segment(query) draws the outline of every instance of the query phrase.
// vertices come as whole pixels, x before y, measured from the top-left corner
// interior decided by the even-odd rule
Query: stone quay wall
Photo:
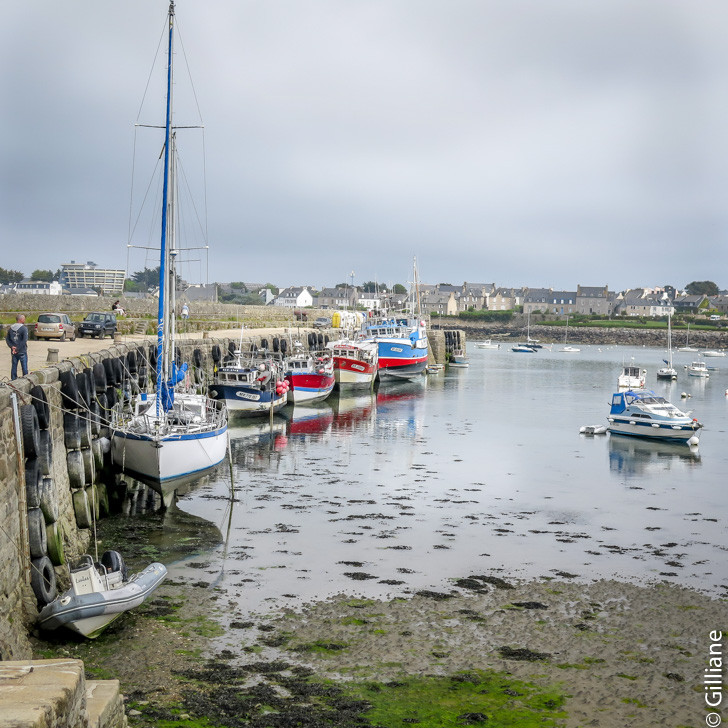
[[[76,420],[74,413],[65,408],[61,391],[61,377],[68,372],[81,372],[106,359],[124,358],[133,350],[150,345],[146,343],[117,344],[95,353],[62,361],[31,373],[10,383],[0,383],[0,567],[0,661],[27,659],[32,655],[28,635],[34,627],[38,614],[38,603],[31,583],[34,573],[33,562],[38,563],[40,547],[52,561],[59,593],[71,586],[66,565],[88,551],[91,542],[93,517],[101,517],[108,506],[109,491],[117,484],[118,477],[110,466],[108,447],[104,450],[103,441],[109,431],[102,426],[91,428],[87,412],[78,410],[80,442],[69,436],[69,419]],[[22,427],[16,426],[13,399],[17,401],[18,411],[32,403],[31,389],[40,387],[49,403],[49,426],[40,433],[46,438],[43,458],[30,457],[23,446]],[[202,381],[213,374],[212,346],[219,345],[224,357],[230,343],[228,339],[205,338],[181,340],[179,346],[184,361],[193,362],[195,349],[202,354],[202,365],[195,375]],[[25,482],[40,474],[42,478],[42,509],[28,500],[34,489]],[[39,530],[43,536],[39,544]]]

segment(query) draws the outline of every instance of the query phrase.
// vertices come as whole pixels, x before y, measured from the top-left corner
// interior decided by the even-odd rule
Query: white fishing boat
[[[111,456],[114,464],[148,484],[164,496],[173,491],[177,480],[208,469],[223,461],[227,448],[227,411],[224,403],[196,392],[187,375],[187,363],[180,363],[176,355],[175,333],[176,283],[175,259],[179,253],[175,233],[178,227],[177,192],[177,148],[172,105],[175,3],[170,2],[168,14],[168,51],[166,68],[167,98],[163,148],[164,168],[162,201],[157,349],[156,360],[156,390],[154,394],[141,393],[133,397],[128,407],[122,401],[113,409],[111,419]]]
[[[332,392],[335,384],[334,365],[333,358],[330,350],[305,351],[300,343],[296,341],[292,353],[286,358],[284,366],[285,378],[289,386],[287,397],[289,404],[299,405],[305,403],[311,403],[326,399]]]
[[[622,373],[618,376],[617,385],[619,389],[635,389],[644,388],[646,383],[646,377],[647,371],[638,367],[632,366],[623,366]]]
[[[704,361],[695,361],[686,366],[687,373],[689,376],[703,378],[708,378],[710,375],[707,365]]]
[[[701,353],[703,357],[726,357],[726,352],[722,350],[706,350]]]
[[[377,375],[378,367],[378,346],[372,341],[362,341],[347,338],[327,343],[326,347],[332,351],[335,381],[339,389],[352,389],[371,388]]]
[[[38,620],[39,628],[49,631],[64,627],[88,638],[95,638],[112,622],[126,612],[142,604],[167,576],[167,568],[161,563],[152,563],[142,571],[129,577],[122,556],[117,551],[105,551],[97,565],[90,555],[84,555],[70,570],[71,588],[41,609]]]
[[[625,392],[618,392],[613,394],[608,420],[610,433],[660,440],[685,442],[689,444],[697,444],[699,440],[699,431],[703,426],[688,413],[682,411],[665,399],[648,390],[633,391],[629,390]]]
[[[492,341],[491,339],[487,339],[480,342],[475,342],[475,347],[483,349],[500,349],[500,344]]]
[[[671,338],[671,316],[668,315],[668,360],[663,359],[665,366],[658,369],[656,375],[658,379],[669,380],[677,380],[677,373],[673,366]]]

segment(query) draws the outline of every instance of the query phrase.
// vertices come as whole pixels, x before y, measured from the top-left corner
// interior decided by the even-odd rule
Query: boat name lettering
[[[403,350],[402,348],[398,347],[393,347],[392,346],[391,351],[396,352],[402,352]]]
[[[357,364],[353,364],[352,363],[351,368],[360,371],[365,371],[365,367],[361,365]]]
[[[243,392],[237,392],[236,397],[243,399],[249,400],[256,401],[260,400],[260,395],[256,394],[249,393]]]

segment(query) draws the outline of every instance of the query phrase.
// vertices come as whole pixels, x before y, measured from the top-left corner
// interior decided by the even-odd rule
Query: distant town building
[[[16,293],[54,295],[61,295],[62,291],[62,287],[60,283],[55,281],[50,282],[29,280],[24,280],[11,286],[11,290]]]
[[[273,303],[274,305],[292,308],[301,308],[313,306],[313,297],[307,286],[301,287],[291,287],[283,289],[276,298]]]
[[[72,262],[62,264],[60,282],[63,288],[98,288],[106,295],[119,295],[123,294],[126,272],[122,269],[110,269],[100,268],[92,260],[82,264]]]
[[[323,288],[316,298],[315,305],[320,308],[327,309],[344,309],[355,308],[357,304],[358,294],[358,290],[354,287],[345,286],[347,287],[327,288]]]
[[[576,313],[583,314],[611,315],[613,306],[613,297],[611,296],[607,286],[601,287],[589,287],[577,285],[576,298]]]

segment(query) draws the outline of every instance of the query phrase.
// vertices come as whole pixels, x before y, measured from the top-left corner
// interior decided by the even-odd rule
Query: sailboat
[[[676,351],[685,352],[696,352],[700,351],[697,348],[689,346],[689,333],[690,325],[688,322],[687,326],[686,343],[684,347],[679,347]]]
[[[668,314],[668,360],[663,359],[665,366],[658,369],[656,375],[658,379],[673,380],[677,380],[677,373],[673,366],[672,357],[671,334],[671,316]]]
[[[537,349],[542,348],[537,340],[532,340],[530,336],[530,310],[527,314],[527,332],[526,343],[519,343],[513,346],[511,350],[516,353],[536,353]]]
[[[166,72],[166,111],[164,147],[164,170],[161,227],[158,324],[156,355],[156,388],[154,394],[140,393],[133,397],[127,407],[121,402],[113,409],[111,421],[111,457],[115,465],[145,482],[165,497],[172,493],[181,481],[209,469],[222,461],[227,451],[227,410],[224,403],[191,390],[185,386],[187,379],[187,363],[178,362],[175,345],[175,296],[177,276],[175,269],[175,260],[179,252],[175,239],[177,194],[176,189],[177,172],[176,139],[172,106],[175,3],[171,0],[168,13],[168,52]]]
[[[566,319],[566,328],[564,342],[564,346],[560,350],[560,352],[569,353],[573,353],[580,352],[580,349],[575,347],[569,346],[567,345],[568,335],[568,324],[569,318],[567,314]]]

